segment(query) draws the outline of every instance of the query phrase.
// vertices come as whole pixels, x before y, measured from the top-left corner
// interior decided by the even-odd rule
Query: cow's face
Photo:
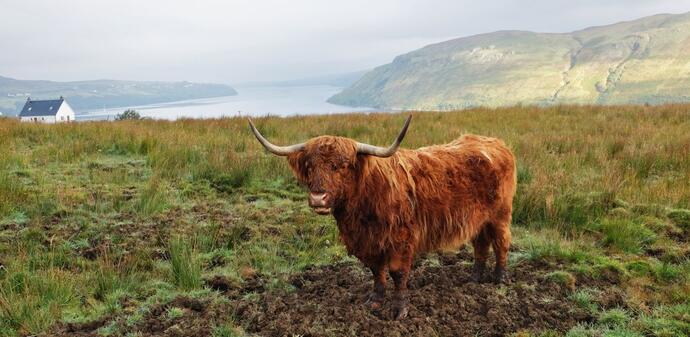
[[[330,136],[321,136],[306,142],[303,150],[288,155],[288,161],[298,180],[308,188],[309,192],[308,204],[316,213],[324,215],[331,213],[333,209],[344,202],[355,185],[357,162],[357,151],[356,142],[350,139]]]
[[[316,137],[304,143],[287,146],[277,146],[271,143],[262,136],[249,119],[249,124],[258,141],[271,153],[281,156],[288,156],[288,160],[299,181],[307,186],[309,190],[309,205],[319,214],[329,214],[352,194],[356,187],[357,165],[358,156],[366,156],[389,157],[395,153],[405,135],[411,119],[410,115],[393,144],[387,148],[379,147],[357,142],[348,138],[329,136]]]

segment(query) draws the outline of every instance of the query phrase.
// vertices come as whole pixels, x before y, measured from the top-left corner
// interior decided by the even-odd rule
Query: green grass
[[[174,320],[183,316],[184,314],[184,309],[176,307],[171,307],[167,309],[166,314],[166,318],[170,320]]]
[[[230,326],[226,325],[222,325],[215,328],[213,331],[212,337],[241,337],[245,335],[237,328]]]
[[[575,290],[576,281],[575,277],[571,273],[564,271],[555,271],[547,274],[545,276],[547,280],[557,283],[566,288],[571,290]]]
[[[267,154],[254,139],[242,118],[211,120],[93,122],[64,125],[33,125],[0,118],[0,309],[0,337],[43,333],[58,321],[86,322],[108,314],[121,318],[120,324],[100,328],[103,335],[129,335],[150,307],[171,301],[180,295],[215,299],[203,281],[219,274],[239,285],[258,273],[268,280],[267,289],[291,292],[290,276],[312,266],[347,260],[333,218],[316,216],[307,206],[305,190],[297,184],[283,158]],[[570,336],[687,336],[690,282],[687,237],[690,226],[690,106],[672,105],[644,108],[632,106],[475,109],[460,112],[416,113],[403,146],[411,148],[448,142],[465,132],[500,137],[514,150],[518,161],[518,190],[514,204],[513,223],[514,250],[510,255],[510,268],[521,268],[528,260],[553,266],[541,279],[567,286],[569,299],[598,319],[591,324],[572,328]],[[404,116],[397,114],[346,115],[256,119],[257,126],[276,144],[296,143],[321,134],[342,134],[375,144],[390,144]],[[598,301],[603,289],[582,288],[575,278],[619,279],[616,289],[626,294],[625,316]],[[214,331],[215,336],[242,336],[230,314]],[[165,313],[169,319],[184,319],[177,308]]]
[[[150,179],[141,192],[138,202],[136,205],[136,211],[140,214],[145,216],[159,213],[167,208],[169,203],[167,199],[169,191],[167,191],[160,178],[154,176]]]
[[[618,327],[625,326],[629,323],[630,319],[630,315],[623,309],[619,308],[614,308],[601,312],[598,317],[598,323],[609,326]]]
[[[598,309],[598,306],[595,300],[596,294],[590,289],[580,289],[570,295],[570,299],[574,302],[581,308],[585,310],[590,313],[596,313]]]
[[[656,235],[654,232],[646,228],[643,224],[637,223],[633,220],[627,219],[610,219],[606,218],[599,221],[591,226],[595,230],[600,231],[603,236],[603,245],[614,247],[622,251],[634,253],[640,253],[645,247],[654,242]]]
[[[201,285],[202,281],[201,276],[201,264],[197,253],[191,243],[179,237],[177,237],[172,239],[169,245],[169,249],[172,277],[173,275],[173,283],[185,290],[198,289]]]
[[[671,210],[667,215],[676,225],[685,230],[690,231],[690,210],[684,209],[680,209],[676,210]]]

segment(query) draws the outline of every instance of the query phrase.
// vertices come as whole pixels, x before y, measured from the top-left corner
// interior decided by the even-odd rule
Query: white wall
[[[56,122],[55,116],[36,116],[34,117],[21,117],[21,121],[24,122],[31,122],[46,123],[51,124]]]
[[[58,122],[71,122],[75,121],[75,113],[73,110],[65,100],[61,105],[60,108],[57,113],[55,119]]]

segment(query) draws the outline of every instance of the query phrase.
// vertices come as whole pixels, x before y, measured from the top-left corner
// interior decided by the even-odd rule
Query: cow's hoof
[[[498,284],[502,284],[506,283],[506,279],[505,272],[503,269],[496,269],[494,272],[493,279],[493,283]]]
[[[400,320],[405,319],[408,315],[408,310],[407,306],[403,306],[399,307],[394,307],[393,310],[394,319],[396,320]]]
[[[482,282],[484,278],[484,274],[482,270],[480,270],[474,269],[471,275],[471,279],[473,282],[480,283]]]
[[[483,275],[482,274],[475,271],[476,272],[472,272],[471,276],[471,280],[476,283],[481,283],[483,279]]]
[[[367,298],[365,302],[366,306],[367,304],[371,310],[376,311],[380,310],[383,304],[384,300],[384,296],[381,295],[374,292],[372,292]]]
[[[396,320],[401,320],[407,317],[408,313],[408,303],[406,299],[396,299],[393,303],[392,310],[393,318]]]
[[[481,283],[483,281],[484,277],[484,273],[485,267],[482,265],[475,264],[473,268],[473,270],[471,274],[471,280],[477,283]]]

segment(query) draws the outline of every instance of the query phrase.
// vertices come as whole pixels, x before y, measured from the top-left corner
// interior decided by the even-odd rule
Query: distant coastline
[[[168,102],[237,95],[237,91],[233,87],[223,84],[180,82],[138,81],[103,80],[64,82],[37,80],[20,80],[0,76],[0,112],[6,116],[16,115],[28,98],[35,99],[52,99],[62,96],[66,97],[70,105],[78,112],[106,108],[136,106]]]
[[[77,112],[77,121],[98,120],[112,120],[118,114],[129,108],[135,109],[145,118],[174,120],[180,118],[215,118],[240,116],[282,116],[328,114],[374,111],[368,107],[351,107],[333,104],[326,102],[327,98],[340,91],[343,87],[324,84],[313,84],[311,85],[291,85],[237,86],[239,94],[235,95],[165,102],[116,108],[94,109]]]

